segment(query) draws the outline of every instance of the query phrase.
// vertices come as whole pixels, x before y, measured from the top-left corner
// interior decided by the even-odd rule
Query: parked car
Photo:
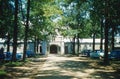
[[[91,52],[93,51],[90,50],[84,50],[80,53],[83,55],[89,57]]]
[[[3,61],[5,57],[4,50],[3,46],[0,50],[0,62],[4,62]]]
[[[120,50],[115,50],[111,51],[109,55],[109,59],[120,59]]]
[[[4,54],[0,53],[0,62],[2,62],[5,58],[5,54],[3,53]]]
[[[12,58],[12,52],[5,52],[5,59],[6,61],[10,61]],[[16,53],[16,58],[17,60],[21,60],[23,58],[23,54],[21,53]]]
[[[20,53],[20,52],[16,54],[16,58],[17,60],[21,60],[23,57],[23,53]]]
[[[92,52],[91,51],[90,56],[92,58],[99,58],[104,57],[104,51],[96,50]]]
[[[10,52],[5,52],[5,59],[6,61],[10,61],[12,58],[12,53]]]
[[[26,56],[29,57],[34,57],[35,55],[35,53],[29,50],[30,51],[26,51]]]

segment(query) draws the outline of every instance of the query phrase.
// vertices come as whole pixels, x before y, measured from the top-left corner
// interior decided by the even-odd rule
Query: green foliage
[[[29,36],[33,38],[34,36],[38,36],[36,37],[41,40],[45,39],[49,39],[48,38],[47,36],[51,34],[55,34],[55,33],[54,29],[56,28],[55,23],[52,21],[62,14],[62,12],[56,4],[56,1],[54,0],[47,0],[43,1],[39,0],[32,0],[31,3],[31,8],[30,21],[32,24],[32,25],[29,31],[30,31],[29,34]]]
[[[10,63],[6,63],[5,66],[13,67],[20,66],[21,66],[25,63],[23,62],[8,62]]]
[[[76,35],[73,33],[79,33],[79,37],[82,38],[92,37],[91,36],[93,32],[96,32],[98,38],[100,35],[100,29],[101,19],[104,19],[105,11],[105,1],[103,0],[31,0],[30,13],[30,27],[28,32],[29,39],[33,39],[36,35],[38,39],[46,39],[48,38],[47,35],[52,35],[50,34],[56,35],[54,30],[56,29],[54,28],[61,28],[59,29],[65,28],[69,26],[69,30],[71,31],[65,30],[61,30],[61,34],[62,34],[65,36],[69,36]],[[12,1],[14,0],[0,0],[0,10],[1,8],[0,15],[0,37],[5,37],[6,35],[6,34],[10,33],[11,39],[13,36],[13,28],[14,24],[13,20],[14,16],[14,6],[11,2],[15,3]],[[120,11],[118,7],[120,6],[120,1],[118,0],[110,0],[109,3],[109,9],[110,23],[115,25],[116,26],[120,25],[120,19],[119,21],[120,15]],[[22,0],[22,4],[20,1],[19,8],[19,26],[18,39],[23,39],[24,37],[24,25],[26,17],[26,7],[27,9],[26,1]],[[54,21],[52,21],[56,19],[59,18],[59,20]],[[71,32],[71,33],[68,32],[72,31]],[[23,7],[24,5],[25,7]]]
[[[101,21],[103,18],[105,21],[105,16],[106,10],[105,9],[106,7],[105,0],[94,0],[90,2],[91,7],[90,10],[90,17],[92,25],[93,30],[90,32],[97,32],[98,37],[100,33],[100,29]],[[119,24],[120,26],[120,24],[119,21],[120,23],[119,19],[120,15],[119,17],[120,10],[116,7],[119,7],[120,5],[117,4],[120,4],[120,1],[118,0],[111,0],[109,1],[108,2],[108,7],[107,5],[108,12],[107,10],[108,14],[109,24],[109,29],[112,28],[113,24],[116,28]]]
[[[90,6],[88,2],[89,1],[83,0],[79,0],[73,1],[75,0],[70,0],[66,1],[64,0],[64,1],[61,5],[64,13],[62,18],[62,22],[59,22],[63,24],[63,26],[66,26],[64,27],[68,26],[70,31],[73,32],[72,35],[73,36],[74,36],[79,33],[79,37],[81,38],[90,37],[90,34],[89,36],[91,28],[89,28],[93,26],[89,23],[88,19],[89,20],[90,20],[89,13]],[[70,34],[68,31],[67,29],[65,33],[65,31],[61,33],[63,33],[63,35],[70,36],[71,36],[71,32]],[[74,32],[75,30],[77,32]],[[73,29],[74,31],[72,31]]]
[[[13,9],[12,11],[13,7],[12,4],[9,2],[12,0],[4,0],[6,1],[2,0],[0,2],[0,11],[1,9],[0,14],[0,37],[5,38],[5,37],[8,32],[11,33],[12,30],[12,27],[10,27],[14,24],[12,23],[13,17]],[[11,35],[12,35],[13,34],[11,34]]]
[[[3,70],[0,70],[0,77],[6,76],[7,74],[7,72]]]

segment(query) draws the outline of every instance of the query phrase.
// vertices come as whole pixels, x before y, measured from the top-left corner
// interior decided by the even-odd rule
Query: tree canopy
[[[108,47],[108,43],[111,43],[107,40],[113,39],[109,37],[115,37],[114,36],[114,34],[119,33],[120,29],[118,29],[120,25],[120,9],[117,7],[120,7],[120,1],[118,0],[109,0],[111,1],[105,0],[107,1],[103,0],[30,0],[30,8],[29,19],[26,18],[28,18],[27,13],[28,5],[26,0],[17,0],[17,4],[15,0],[0,0],[0,38],[5,38],[11,40],[14,38],[14,39],[23,40],[25,37],[25,25],[27,24],[26,22],[28,19],[28,22],[29,26],[27,34],[28,34],[28,40],[32,40],[35,41],[35,39],[42,40],[49,40],[49,36],[52,35],[56,35],[55,29],[59,29],[61,35],[65,36],[64,37],[68,36],[73,38],[76,37],[77,39],[82,38],[90,38],[94,36],[94,34],[96,38],[101,38],[101,37],[105,38],[106,42],[105,40],[106,47]],[[17,21],[15,21],[15,17],[17,17]],[[17,31],[15,29],[17,26]],[[106,36],[101,36],[101,35],[105,35]],[[17,9],[16,11],[16,7],[17,5]],[[17,14],[16,15],[16,16],[13,15]],[[105,48],[106,50],[108,49],[106,48]],[[17,33],[15,34],[16,31]],[[112,28],[112,32],[111,30]]]

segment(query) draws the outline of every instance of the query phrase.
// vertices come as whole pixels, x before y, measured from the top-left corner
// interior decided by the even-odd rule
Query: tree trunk
[[[37,54],[39,51],[38,52],[39,49],[39,40],[37,38]]]
[[[113,24],[112,29],[112,38],[111,45],[111,49],[114,50],[114,38],[115,26]]]
[[[77,35],[77,54],[79,54],[79,49],[80,45],[79,38],[79,32]]]
[[[10,34],[8,32],[7,41],[7,52],[10,52]]]
[[[109,23],[108,19],[109,21],[108,12],[108,2],[110,1],[106,0],[105,1],[105,49],[104,47],[105,51],[104,60],[104,64],[108,65],[109,64],[108,53],[108,32],[109,27]]]
[[[4,0],[1,0],[0,3],[0,8],[1,12],[0,10],[0,16],[4,15],[3,14],[3,4]]]
[[[26,57],[27,44],[28,32],[29,23],[29,19],[30,7],[30,0],[28,0],[27,5],[27,17],[25,29],[25,33],[24,44],[24,50],[23,57],[23,61],[25,61]]]
[[[34,47],[34,52],[36,55],[36,51],[37,43],[37,39],[35,35]]]
[[[73,55],[75,55],[75,36],[74,36],[73,40],[72,44],[73,42]]]
[[[95,33],[93,33],[93,51],[95,51]]]
[[[14,24],[15,22],[14,28],[13,41],[13,48],[12,61],[16,61],[16,57],[17,47],[17,41],[18,29],[18,0],[15,0],[15,11]]]
[[[100,50],[103,51],[103,28],[104,26],[103,19],[101,19],[101,33],[100,46]]]

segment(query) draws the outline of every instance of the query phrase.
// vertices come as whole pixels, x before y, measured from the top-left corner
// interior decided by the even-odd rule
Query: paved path
[[[88,60],[80,60],[79,57],[69,57],[54,55],[49,55],[47,58],[47,60],[43,66],[43,67],[38,69],[38,73],[36,74],[34,79],[93,79],[95,78],[91,78],[90,74],[94,72],[94,69],[90,68],[90,69],[86,69],[86,67],[89,68],[87,67],[88,65]],[[83,61],[85,62],[82,62]]]

